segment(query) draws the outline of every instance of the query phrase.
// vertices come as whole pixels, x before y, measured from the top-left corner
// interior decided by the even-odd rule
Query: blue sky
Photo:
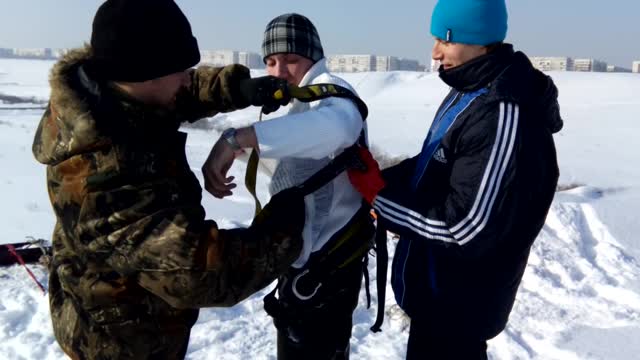
[[[201,49],[217,49],[222,48],[259,51],[264,26],[271,18],[286,12],[298,12],[311,18],[318,28],[326,54],[347,53],[369,53],[414,58],[424,62],[428,60],[433,40],[428,31],[431,12],[436,0],[381,1],[339,0],[312,1],[308,0],[256,1],[176,0],[191,22],[194,33],[199,41]],[[632,60],[640,60],[640,1],[634,0],[507,0],[509,11],[509,31],[507,40],[531,56],[557,56],[590,57],[604,60],[610,63],[630,68]],[[94,0],[0,0],[0,47],[72,47],[80,45],[90,37],[92,17],[102,1]]]

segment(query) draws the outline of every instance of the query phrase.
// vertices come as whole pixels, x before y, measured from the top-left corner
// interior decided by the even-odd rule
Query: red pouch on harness
[[[358,155],[360,159],[366,167],[366,170],[364,171],[358,169],[350,168],[347,171],[350,182],[369,204],[372,204],[379,191],[386,185],[382,177],[379,165],[367,148],[359,147],[358,150]]]

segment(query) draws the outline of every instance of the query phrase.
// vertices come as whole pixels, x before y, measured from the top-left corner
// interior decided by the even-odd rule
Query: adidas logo
[[[443,148],[439,148],[435,153],[433,156],[433,159],[442,163],[446,164],[447,162]]]

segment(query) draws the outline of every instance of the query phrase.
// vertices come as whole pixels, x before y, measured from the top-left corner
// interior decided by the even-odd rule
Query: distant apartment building
[[[15,57],[34,58],[52,58],[52,50],[49,48],[13,48],[13,54]]]
[[[201,62],[209,65],[216,66],[224,66],[232,64],[238,63],[239,57],[237,51],[227,50],[201,50]]]
[[[574,71],[585,72],[607,72],[607,63],[605,62],[593,59],[574,59]]]
[[[416,60],[402,58],[398,58],[398,66],[397,70],[406,71],[420,71],[420,65],[418,61]]]
[[[388,71],[392,71],[397,69],[399,65],[398,64],[398,58],[391,56],[376,56],[376,62],[375,71],[381,72]]]
[[[262,58],[257,53],[241,51],[227,50],[201,50],[201,63],[202,63],[214,66],[224,66],[232,64],[240,64],[250,68],[263,68]]]
[[[377,57],[373,55],[335,55],[327,57],[327,65],[329,70],[333,72],[368,72],[377,70]]]
[[[61,48],[57,49],[52,49],[52,56],[55,58],[60,58],[68,53],[71,49]]]
[[[535,68],[541,71],[573,71],[574,62],[572,58],[568,57],[530,57],[530,61]]]
[[[638,61],[633,61],[632,66],[632,72],[635,73],[640,73],[640,60]]]
[[[608,67],[607,63],[599,60],[583,58],[581,59],[574,59],[570,57],[529,57],[530,60],[535,68],[541,71],[569,71],[592,72],[608,72]],[[611,70],[622,70],[622,69],[615,67]]]
[[[250,52],[238,52],[238,63],[252,69],[260,69],[266,67],[260,55],[256,53]]]
[[[391,56],[379,56],[367,54],[363,55],[333,55],[327,57],[327,65],[330,71],[335,72],[364,72],[405,71],[420,71],[420,65],[417,60],[407,59]]]
[[[55,59],[60,57],[60,50],[64,50],[66,54],[67,50],[64,49],[38,48],[0,48],[0,57],[7,58],[14,58],[37,59]]]
[[[630,73],[631,71],[631,69],[621,67],[614,65],[607,65],[607,72],[614,73]]]

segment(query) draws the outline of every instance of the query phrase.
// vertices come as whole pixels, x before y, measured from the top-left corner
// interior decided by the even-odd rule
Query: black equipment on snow
[[[51,246],[46,245],[46,241],[42,239],[34,239],[29,241],[14,243],[0,244],[0,266],[8,266],[21,263],[13,253],[20,256],[25,263],[28,264],[39,263],[42,256],[51,256]],[[13,247],[13,251],[9,250]]]
[[[52,252],[51,247],[45,245],[45,240],[41,239],[37,239],[30,238],[31,241],[16,243],[4,244],[0,245],[0,266],[8,266],[17,264],[21,264],[25,269],[31,278],[45,295],[46,291],[44,287],[26,265],[28,263],[42,263],[42,259],[48,259],[44,262],[47,262]]]

